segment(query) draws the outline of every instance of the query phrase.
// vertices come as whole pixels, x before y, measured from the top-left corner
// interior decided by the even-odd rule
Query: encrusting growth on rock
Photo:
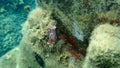
[[[120,27],[118,26],[113,26],[109,24],[105,24],[98,26],[93,32],[91,38],[91,40],[89,46],[87,50],[87,55],[85,59],[85,61],[83,67],[84,68],[119,68],[120,66],[120,57],[119,59],[120,55]]]

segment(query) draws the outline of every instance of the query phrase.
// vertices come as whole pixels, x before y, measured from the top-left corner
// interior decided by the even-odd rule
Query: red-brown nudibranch
[[[49,41],[51,44],[55,44],[57,36],[56,38],[56,26],[52,26],[54,27],[49,28],[48,37],[49,35]]]

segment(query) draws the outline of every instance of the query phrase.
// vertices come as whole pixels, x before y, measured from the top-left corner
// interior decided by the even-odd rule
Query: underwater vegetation
[[[119,50],[120,52],[119,46],[120,38],[119,40],[120,34],[120,1],[118,0],[108,1],[110,0],[90,0],[92,1],[84,0],[38,0],[32,1],[18,0],[18,2],[15,1],[15,3],[19,3],[19,1],[20,1],[20,4],[25,2],[30,3],[30,5],[26,5],[23,7],[24,11],[19,11],[22,13],[26,12],[25,15],[22,20],[25,23],[20,23],[21,25],[22,26],[13,33],[16,34],[12,36],[19,38],[19,34],[16,36],[14,36],[18,33],[16,31],[20,31],[18,32],[21,33],[21,37],[18,41],[14,40],[14,38],[8,38],[10,37],[7,38],[11,40],[16,42],[15,43],[20,41],[20,43],[14,45],[19,45],[18,46],[4,55],[0,58],[0,68],[52,68],[118,68],[120,67]],[[15,8],[18,7],[16,10],[17,14],[20,9],[18,9],[24,5],[19,5],[14,4]],[[33,7],[32,3],[35,2],[36,7],[32,8]],[[6,47],[10,48],[13,45],[11,44]],[[21,18],[19,19],[20,21],[18,22],[21,22]],[[11,29],[11,30],[15,29],[15,27]],[[5,43],[9,41],[7,39]],[[2,9],[3,13],[5,10]],[[19,17],[14,16],[14,17],[19,18]],[[15,64],[14,66],[10,64]],[[14,42],[10,42],[8,43],[12,43]],[[17,22],[16,20],[14,23]]]

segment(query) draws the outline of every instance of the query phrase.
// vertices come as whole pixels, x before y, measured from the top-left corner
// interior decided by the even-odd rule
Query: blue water
[[[30,5],[30,9],[32,10],[35,6],[35,4],[34,0],[23,0],[24,4],[23,2],[21,5],[20,0],[0,0],[0,56],[4,55],[6,53],[10,50],[17,46],[18,44],[19,46],[20,40],[21,40],[23,35],[22,36],[21,30],[22,28],[21,24],[24,23],[27,18],[27,16],[30,11],[25,10],[24,8],[26,5]]]

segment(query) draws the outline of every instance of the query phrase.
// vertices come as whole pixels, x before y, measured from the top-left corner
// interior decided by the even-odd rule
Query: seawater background
[[[24,23],[27,18],[27,16],[29,12],[29,11],[24,10],[24,7],[27,5],[29,5],[31,9],[31,10],[35,7],[35,3],[34,1],[36,0],[0,0],[0,57],[10,50],[17,46],[18,45],[19,45],[21,38],[22,40],[22,35],[21,31],[22,27],[21,24]]]

